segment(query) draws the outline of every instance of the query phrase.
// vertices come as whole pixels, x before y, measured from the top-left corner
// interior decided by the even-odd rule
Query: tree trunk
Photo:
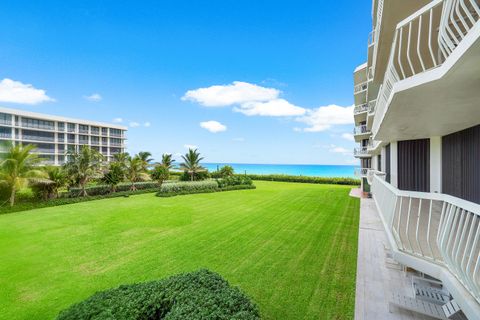
[[[131,191],[136,191],[135,182],[132,182],[131,187]]]
[[[15,186],[12,186],[12,188],[10,198],[10,204],[11,208],[13,206],[15,202],[15,198],[16,190]]]
[[[86,191],[85,183],[83,183],[81,184],[82,192],[82,196],[85,197],[88,195]]]
[[[194,180],[194,172],[192,172],[194,171],[190,172],[191,178],[192,183]]]

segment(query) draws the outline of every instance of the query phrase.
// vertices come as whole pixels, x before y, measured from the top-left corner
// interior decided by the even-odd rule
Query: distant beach
[[[331,177],[354,177],[354,169],[358,166],[348,165],[305,165],[283,164],[251,164],[229,163],[203,163],[202,165],[210,171],[215,171],[219,167],[226,165],[229,165],[233,167],[236,173],[259,174],[275,174],[298,175],[308,176]]]

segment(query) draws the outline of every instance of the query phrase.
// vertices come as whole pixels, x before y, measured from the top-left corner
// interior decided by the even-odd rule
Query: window
[[[79,144],[88,144],[88,136],[86,135],[79,135]]]
[[[91,138],[91,144],[94,145],[98,145],[99,143],[99,137],[93,136]]]
[[[3,113],[0,113],[0,124],[2,124],[11,125],[12,119],[12,115]]]
[[[57,147],[57,152],[63,154],[65,151],[65,145],[63,144],[58,144]]]
[[[37,131],[31,130],[24,130],[26,129],[22,130],[22,140],[44,141],[54,141],[54,133],[52,132]]]
[[[58,133],[57,136],[58,142],[64,142],[65,136],[65,134],[63,133]]]
[[[102,135],[106,136],[107,134],[108,136],[108,128],[102,128]]]
[[[68,143],[75,143],[75,134],[68,134]]]
[[[103,137],[102,138],[102,143],[103,145],[107,145],[108,139],[109,138]]]
[[[102,152],[101,150],[102,154],[106,155],[108,152],[108,147],[102,147]]]
[[[0,127],[0,137],[3,138],[11,138],[12,129],[7,127]]]
[[[96,127],[92,126],[91,129],[91,134],[94,135],[99,135],[99,127]]]
[[[42,120],[30,118],[22,118],[22,125],[23,127],[34,128],[50,130],[54,130],[54,122],[52,121]]]
[[[110,145],[115,146],[121,146],[122,140],[118,138],[110,138]]]
[[[79,125],[79,132],[82,133],[88,133],[88,125]]]
[[[73,123],[68,123],[67,129],[68,127],[68,132],[75,132],[76,130],[76,125]]]
[[[65,129],[65,123],[61,122],[59,122],[57,123],[58,131],[64,131]]]
[[[110,131],[110,135],[112,136],[116,136],[121,137],[122,135],[122,130],[118,129],[111,128]]]

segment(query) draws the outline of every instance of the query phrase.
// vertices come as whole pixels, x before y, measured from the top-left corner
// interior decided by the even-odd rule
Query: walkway
[[[390,264],[388,268],[385,247],[388,247],[388,242],[373,199],[361,199],[360,219],[359,242],[357,269],[355,320],[388,319],[396,320],[419,319],[430,320],[431,318],[396,308],[392,309],[393,313],[390,313],[388,309],[388,300],[392,292],[398,292],[405,295],[412,296],[411,281],[402,271],[395,269],[395,265]]]

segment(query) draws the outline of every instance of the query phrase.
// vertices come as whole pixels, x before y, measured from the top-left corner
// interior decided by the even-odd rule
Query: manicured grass
[[[96,291],[124,284],[157,279],[176,273],[205,267],[219,273],[233,284],[241,287],[258,305],[264,319],[353,319],[354,309],[359,201],[348,196],[351,186],[321,185],[256,181],[257,189],[217,193],[188,195],[170,198],[160,198],[152,194],[100,200],[2,215],[0,221],[0,319],[47,319],[55,317],[60,310],[87,297]]]

